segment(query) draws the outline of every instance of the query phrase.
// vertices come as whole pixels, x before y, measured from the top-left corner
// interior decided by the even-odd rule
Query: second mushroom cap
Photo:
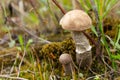
[[[60,63],[65,64],[71,63],[72,61],[72,59],[70,55],[66,53],[62,54],[59,58]]]

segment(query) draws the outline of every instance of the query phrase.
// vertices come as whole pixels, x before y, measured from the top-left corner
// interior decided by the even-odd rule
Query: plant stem
[[[93,5],[93,10],[95,14],[96,24],[97,25],[96,28],[98,35],[98,39],[96,45],[96,56],[99,56],[101,53],[101,43],[100,45],[101,41],[100,43],[101,39],[101,35],[100,28],[100,22],[99,24],[100,20],[99,16],[98,11],[93,0],[91,0],[91,4]]]
[[[60,9],[63,14],[67,13],[66,12],[58,3],[56,0],[52,0],[55,5]]]
[[[90,35],[83,31],[81,32],[93,43],[96,47],[97,45],[96,41],[92,38],[91,37]]]

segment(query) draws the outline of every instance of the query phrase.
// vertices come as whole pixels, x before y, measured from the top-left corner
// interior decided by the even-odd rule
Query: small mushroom
[[[88,15],[88,14],[81,10],[74,9],[76,10],[72,10],[68,12],[64,15],[60,21],[60,25],[61,25],[63,29],[72,31],[72,35],[75,42],[76,48],[76,57],[77,63],[81,66],[79,67],[83,67],[85,66],[81,64],[86,64],[84,65],[89,66],[92,61],[90,60],[92,60],[91,47],[89,41],[86,36],[81,32],[88,29],[91,27],[92,23],[91,19]],[[86,63],[86,59],[88,59],[87,61]],[[90,64],[87,64],[88,63]]]
[[[59,61],[62,65],[64,69],[65,73],[65,75],[71,75],[73,71],[73,68],[72,59],[70,55],[66,53],[62,54],[61,54],[59,58]]]

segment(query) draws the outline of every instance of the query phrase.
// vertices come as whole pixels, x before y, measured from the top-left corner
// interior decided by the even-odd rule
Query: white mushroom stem
[[[85,66],[89,66],[90,65],[85,62],[91,63],[92,58],[91,49],[93,47],[91,47],[88,39],[87,38],[82,32],[78,31],[72,31],[72,35],[75,42],[76,50],[75,49],[76,53],[76,59],[77,63],[81,66],[79,67],[84,67],[85,65],[83,64],[88,64]],[[87,60],[87,61],[86,62],[86,60]]]
[[[87,51],[90,51],[91,49],[90,43],[89,42],[87,38],[82,32],[78,31],[72,31],[73,38],[75,42],[76,48],[76,52],[77,54],[81,54]]]

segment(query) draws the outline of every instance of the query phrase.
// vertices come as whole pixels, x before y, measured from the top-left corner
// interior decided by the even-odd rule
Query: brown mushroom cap
[[[60,21],[60,25],[64,28],[63,29],[74,31],[82,31],[90,28],[92,24],[91,18],[88,16],[88,14],[81,10],[72,10],[68,12],[67,12]]]
[[[71,62],[72,60],[70,55],[66,53],[62,54],[61,55],[59,58],[59,62],[63,64],[67,64]]]

